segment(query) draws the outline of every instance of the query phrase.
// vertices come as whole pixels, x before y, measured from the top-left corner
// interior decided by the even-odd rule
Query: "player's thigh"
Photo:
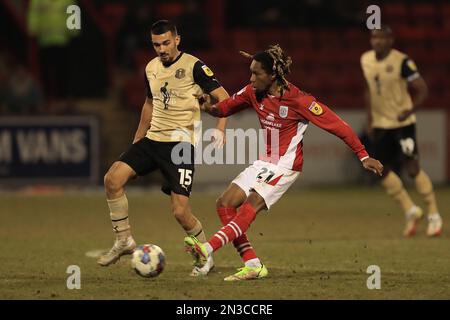
[[[251,188],[256,180],[258,175],[261,170],[261,166],[263,162],[259,160],[257,160],[237,175],[235,179],[231,183],[227,190],[225,192],[229,197],[234,196],[238,196],[244,201],[249,196]]]
[[[281,198],[283,194],[285,194],[290,187],[296,180],[299,176],[299,172],[290,170],[271,163],[261,162],[259,165],[260,169],[250,190],[257,193],[264,200],[267,210]],[[255,200],[255,205],[260,205],[259,199],[254,196]]]
[[[191,193],[194,180],[195,167],[194,162],[194,147],[189,143],[162,143],[158,143],[157,152],[155,155],[155,160],[164,177],[164,181],[162,189],[163,192],[169,195],[173,193],[189,197]],[[182,156],[181,158],[174,158],[174,154],[178,154],[179,149],[183,149],[187,157]]]
[[[415,124],[413,124],[408,126],[401,128],[400,135],[401,133],[400,146],[401,144],[402,157],[401,161],[404,168],[407,172],[409,176],[413,177],[417,176],[420,170],[419,157],[419,151],[416,136],[416,128]]]
[[[120,155],[118,161],[124,163],[130,167],[134,171],[137,176],[143,176],[156,169],[157,166],[155,161],[154,156],[157,152],[154,142],[147,138],[144,138],[131,145],[129,149]]]
[[[397,140],[399,151],[399,159],[407,171],[409,175],[414,176],[418,174],[419,169],[419,152],[416,137],[416,131],[415,124],[413,124],[408,126],[398,129],[398,135]]]
[[[127,164],[121,161],[114,162],[105,175],[104,180],[105,186],[109,188],[118,188],[122,187],[132,178],[136,176],[136,172]]]
[[[242,205],[242,203],[246,200],[247,196],[246,192],[240,187],[236,184],[232,182],[216,201],[216,204],[217,208],[223,207],[228,208],[237,208]]]
[[[246,200],[246,202],[250,204],[255,210],[257,213],[261,211],[262,210],[268,210],[268,208],[266,204],[266,200],[258,193],[256,191],[252,190]]]
[[[384,171],[387,172],[395,168],[398,161],[398,156],[399,152],[398,143],[396,138],[395,131],[391,129],[383,129],[375,128],[373,132],[373,139],[374,157],[382,163],[385,169]]]

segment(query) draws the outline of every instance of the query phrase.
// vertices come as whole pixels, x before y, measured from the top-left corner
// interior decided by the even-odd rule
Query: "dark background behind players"
[[[245,61],[236,53],[240,49],[252,52],[273,43],[279,43],[293,57],[294,63],[290,80],[316,95],[336,109],[360,110],[363,105],[363,80],[358,63],[361,53],[369,49],[365,10],[369,4],[378,4],[382,11],[382,22],[392,25],[396,38],[396,47],[410,55],[417,64],[430,89],[430,94],[422,110],[446,108],[450,99],[449,83],[450,61],[450,4],[446,1],[361,1],[285,0],[281,1],[255,0],[244,1],[230,0],[206,1],[199,0],[181,1],[100,1],[66,1],[79,5],[82,13],[82,29],[72,34],[58,50],[65,53],[53,57],[49,64],[56,70],[47,82],[46,69],[39,40],[30,30],[30,11],[32,0],[4,1],[0,4],[0,107],[3,115],[14,114],[64,115],[69,114],[97,114],[102,125],[102,136],[108,136],[111,131],[119,138],[113,142],[105,138],[101,148],[101,166],[105,167],[128,140],[132,125],[126,126],[127,121],[137,122],[143,93],[142,70],[153,54],[148,41],[148,26],[157,19],[164,18],[171,19],[178,23],[182,38],[181,47],[207,61],[229,92],[235,92],[249,77]],[[18,76],[17,72],[30,77],[30,92],[37,97],[32,103],[21,97],[20,113],[5,93]]]

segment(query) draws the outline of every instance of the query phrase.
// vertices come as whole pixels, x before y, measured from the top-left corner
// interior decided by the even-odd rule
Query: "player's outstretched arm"
[[[194,95],[197,99],[199,101],[201,110],[202,110],[215,117],[222,117],[221,112],[221,111],[217,106],[217,105],[212,103],[212,99],[210,95],[208,94],[194,94]]]
[[[382,176],[384,166],[383,168],[383,166],[380,161],[370,157],[369,157],[362,160],[362,164],[365,169],[371,171],[380,176]]]
[[[305,118],[320,128],[340,138],[348,145],[361,161],[369,157],[367,152],[358,137],[350,126],[345,122],[335,113],[325,105],[319,102],[315,101],[313,97],[308,97],[302,102],[302,107],[298,109]]]
[[[147,97],[142,108],[140,121],[136,132],[134,137],[133,144],[141,139],[145,137],[147,132],[150,127],[152,116],[153,110],[153,106],[152,99]]]
[[[227,117],[233,114],[241,111],[252,106],[249,95],[248,97],[247,86],[232,96],[225,99],[215,104],[212,100],[211,95],[207,94],[193,94],[198,100],[200,104],[201,110],[202,110],[216,117]]]

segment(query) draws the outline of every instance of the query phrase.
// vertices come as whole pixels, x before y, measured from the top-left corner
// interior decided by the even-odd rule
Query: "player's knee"
[[[118,177],[113,173],[109,171],[105,174],[104,179],[104,186],[107,191],[111,193],[113,193],[119,191],[123,186],[123,185]]]
[[[406,169],[408,174],[411,178],[415,178],[419,173],[420,172],[420,168],[418,164],[416,163],[411,163],[409,164],[408,164]]]
[[[242,200],[236,197],[231,196],[224,194],[226,195],[221,195],[216,201],[216,208],[237,208],[242,204]]]
[[[417,168],[412,168],[407,170],[408,174],[411,178],[415,178],[418,174],[420,170]]]
[[[222,196],[220,196],[216,201],[216,208],[227,208],[231,206],[231,202],[226,198]]]

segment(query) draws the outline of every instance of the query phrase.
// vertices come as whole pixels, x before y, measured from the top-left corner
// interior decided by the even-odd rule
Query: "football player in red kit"
[[[208,242],[202,243],[192,236],[185,238],[187,252],[205,262],[210,254],[232,241],[245,264],[239,271],[223,280],[232,281],[263,278],[268,275],[268,270],[260,261],[245,234],[258,212],[268,209],[279,200],[297,178],[302,169],[303,160],[302,151],[304,134],[310,122],[342,139],[352,150],[360,160],[364,168],[381,176],[383,167],[379,161],[370,157],[351,127],[325,105],[287,81],[285,75],[289,73],[289,67],[292,62],[277,44],[265,51],[252,55],[241,52],[252,59],[250,69],[251,73],[250,84],[231,97],[216,104],[211,104],[211,97],[205,93],[198,97],[204,111],[216,117],[227,117],[246,108],[252,108],[256,111],[262,128],[266,130],[265,144],[266,154],[239,174],[217,201],[217,211],[223,226]]]

